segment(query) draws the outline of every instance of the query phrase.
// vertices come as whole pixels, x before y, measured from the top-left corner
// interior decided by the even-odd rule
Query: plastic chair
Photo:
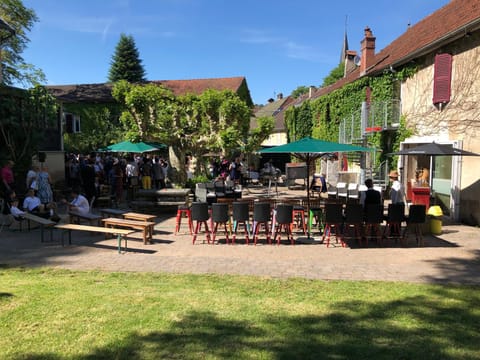
[[[176,219],[175,235],[177,235],[180,229],[181,225],[182,218],[185,217],[187,218],[189,227],[190,235],[194,234],[193,233],[193,226],[191,214],[191,207],[186,204],[182,204],[184,205],[179,205],[177,210]]]
[[[345,224],[344,233],[344,237],[349,230],[353,228],[354,232],[355,239],[361,243],[361,239],[363,219],[363,209],[362,205],[350,203],[346,205],[345,213],[345,217],[344,226]]]
[[[247,245],[249,244],[250,232],[249,234],[250,229],[250,225],[249,221],[250,217],[249,211],[250,206],[249,202],[234,202],[232,205],[232,216],[234,225],[233,226],[233,234],[232,243],[235,243],[236,239],[236,236],[239,225],[242,225],[244,229],[245,239]]]
[[[406,220],[405,217],[405,204],[388,204],[388,213],[386,219],[386,225],[383,234],[383,238],[388,240],[389,238],[400,239],[402,238],[401,231],[401,223]]]
[[[273,235],[272,236],[274,240],[277,239],[277,245],[279,245],[281,240],[281,234],[282,228],[286,234],[292,245],[294,245],[294,241],[291,229],[292,229],[293,216],[293,212],[294,206],[289,204],[278,204],[275,210],[275,218],[274,223],[272,227],[273,231]]]
[[[219,225],[223,225],[227,244],[229,243],[229,231],[226,224],[230,225],[229,206],[227,203],[213,203],[212,206],[212,210],[211,215],[213,231],[212,232],[213,236],[212,237],[212,241],[214,244],[217,231]]]
[[[367,204],[365,208],[365,237],[367,247],[368,245],[368,239],[371,238],[375,239],[380,244],[382,237],[381,239],[380,225],[383,221],[383,213],[384,209],[382,204]]]
[[[316,225],[322,233],[323,229],[323,211],[322,207],[324,202],[324,200],[318,199],[310,200],[309,215],[308,225],[309,233],[312,233],[313,221],[316,220]]]
[[[327,242],[326,244],[328,248],[330,244],[330,240],[332,229],[336,230],[335,231],[335,235],[337,244],[340,237],[340,242],[342,247],[345,247],[345,244],[342,238],[341,233],[341,229],[343,221],[343,205],[335,203],[327,203],[325,206],[325,229],[322,238],[323,242],[327,236]]]
[[[194,231],[192,244],[196,244],[195,243],[198,233],[201,229],[202,223],[205,227],[207,242],[210,243],[210,232],[208,226],[208,221],[210,217],[209,211],[207,203],[201,203],[197,202],[192,204],[191,209],[191,217],[192,221],[196,221],[195,229]]]
[[[402,245],[405,245],[405,243],[408,239],[408,231],[409,225],[413,225],[416,237],[417,245],[424,246],[423,234],[422,233],[421,225],[426,222],[426,205],[416,204],[414,205],[410,205],[408,218],[406,219],[407,223],[402,239]]]
[[[259,227],[263,225],[265,229],[265,232],[268,243],[271,244],[271,239],[269,229],[269,225],[271,218],[271,210],[270,203],[266,202],[261,203],[255,203],[253,211],[253,229],[254,243],[256,246],[258,239]]]

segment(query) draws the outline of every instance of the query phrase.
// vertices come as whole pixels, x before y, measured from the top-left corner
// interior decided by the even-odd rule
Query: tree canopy
[[[132,83],[145,81],[145,72],[133,36],[124,34],[120,34],[120,39],[116,47],[115,52],[112,58],[111,66],[109,71],[108,80],[111,82],[116,82],[120,80],[125,80]]]
[[[184,175],[184,160],[187,153],[199,156],[211,151],[220,152],[229,155],[236,151],[248,149],[255,142],[259,144],[268,136],[273,128],[273,119],[259,121],[259,126],[253,133],[249,134],[251,110],[243,100],[231,90],[218,91],[210,89],[199,95],[189,94],[175,97],[167,88],[153,84],[131,84],[125,81],[120,81],[114,85],[113,96],[124,106],[125,110],[122,114],[121,119],[130,130],[129,138],[134,140],[157,141],[170,145],[170,160],[173,166],[179,171],[180,181]]]
[[[32,28],[34,24],[38,19],[33,9],[26,8],[23,4],[21,0],[0,0],[0,18],[4,21],[0,27],[0,83],[11,85],[18,83],[27,86],[36,85],[45,81],[45,76],[41,70],[30,64],[26,63],[22,54],[30,40],[26,35]]]

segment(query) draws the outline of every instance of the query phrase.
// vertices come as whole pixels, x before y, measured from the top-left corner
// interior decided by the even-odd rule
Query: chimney
[[[279,93],[278,95],[277,93],[277,100],[279,100],[283,99],[283,93]]]
[[[361,76],[365,75],[368,68],[373,65],[375,54],[375,42],[376,38],[373,35],[371,29],[367,26],[364,31],[365,36],[361,43],[361,53],[360,74]]]
[[[316,89],[314,86],[310,86],[309,89],[308,98],[312,98],[313,94]]]

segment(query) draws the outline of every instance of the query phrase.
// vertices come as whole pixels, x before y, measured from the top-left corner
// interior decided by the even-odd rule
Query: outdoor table
[[[149,228],[149,236],[151,240],[153,237],[154,227],[154,220],[156,217],[156,215],[145,214],[141,213],[129,212],[124,212],[122,215],[124,219],[141,221],[153,223]]]

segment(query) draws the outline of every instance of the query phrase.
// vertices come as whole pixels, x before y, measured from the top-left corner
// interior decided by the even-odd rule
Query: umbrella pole
[[[310,216],[310,190],[309,192],[310,185],[309,187],[310,182],[309,175],[310,161],[310,157],[308,153],[307,154],[306,160],[307,166],[307,185],[306,183],[307,189],[307,218],[311,217]],[[307,238],[309,241],[310,237],[310,226],[308,226],[307,231]]]

